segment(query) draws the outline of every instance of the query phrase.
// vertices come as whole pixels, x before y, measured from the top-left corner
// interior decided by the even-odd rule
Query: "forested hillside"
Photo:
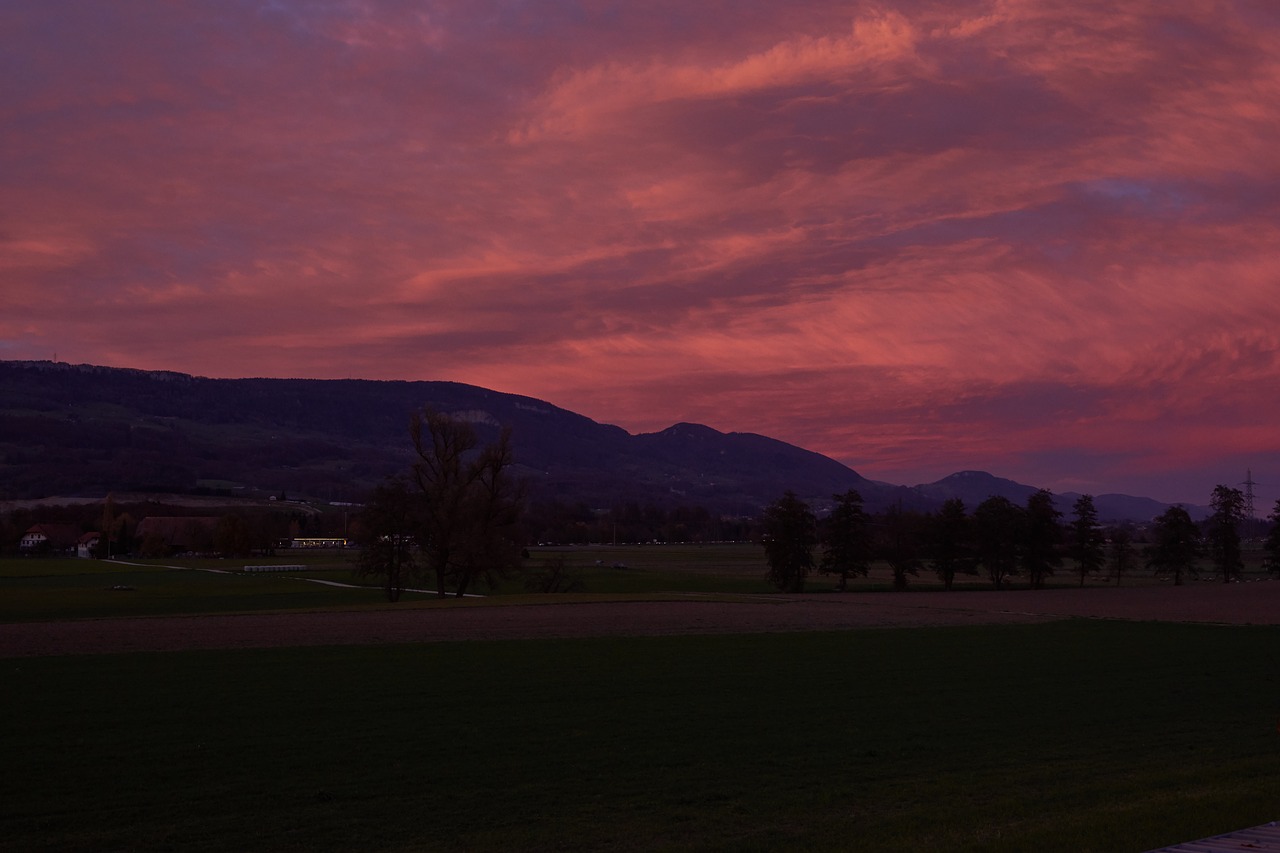
[[[426,405],[470,420],[486,442],[503,426],[511,426],[519,469],[535,498],[608,507],[629,501],[667,506],[701,505],[719,512],[753,514],[788,487],[817,500],[848,488],[864,489],[870,503],[884,503],[912,493],[870,482],[835,460],[763,436],[724,432],[685,423],[658,433],[635,436],[542,401],[456,383],[348,380],[210,379],[180,374],[44,362],[7,362],[0,363],[0,499],[129,491],[215,491],[304,494],[332,500],[359,500],[371,486],[405,469],[412,459],[407,429],[412,412]]]

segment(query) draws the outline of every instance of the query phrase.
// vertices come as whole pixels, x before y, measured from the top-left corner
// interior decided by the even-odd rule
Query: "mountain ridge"
[[[259,494],[287,492],[350,502],[387,476],[406,470],[413,457],[407,429],[411,414],[426,405],[471,421],[482,441],[491,440],[503,425],[512,427],[519,472],[527,479],[533,499],[607,507],[626,502],[701,506],[725,514],[752,515],[790,488],[821,512],[834,494],[857,488],[870,508],[934,509],[949,497],[961,497],[970,509],[991,494],[1003,494],[1021,504],[1036,488],[982,472],[958,472],[934,483],[908,487],[869,480],[842,463],[818,453],[755,433],[722,431],[683,421],[657,432],[632,434],[539,399],[450,381],[331,379],[213,379],[175,372],[34,361],[0,361],[0,500],[57,494],[102,494],[114,490],[147,491],[233,490]],[[1102,518],[1109,518],[1106,508],[1149,518],[1166,505],[1147,498],[1095,496]],[[1056,496],[1065,514],[1075,495]]]

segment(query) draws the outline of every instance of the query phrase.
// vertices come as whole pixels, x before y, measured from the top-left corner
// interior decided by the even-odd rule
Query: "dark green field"
[[[302,551],[269,558],[130,560],[143,565],[80,559],[0,559],[0,622],[126,616],[376,606],[385,601],[376,578],[360,578],[355,572],[355,551]],[[665,593],[767,594],[773,591],[765,579],[767,567],[762,548],[749,542],[681,545],[577,546],[532,549],[524,570],[534,572],[546,561],[560,559],[584,581],[587,594],[659,596]],[[849,580],[850,592],[882,592],[892,589],[892,574],[885,565],[874,565],[869,577]],[[304,564],[305,571],[280,574],[245,574],[240,571],[245,564]],[[493,589],[477,589],[482,595],[525,595],[523,576],[512,576]],[[923,570],[909,581],[912,591],[943,588],[933,573]],[[961,575],[956,582],[956,590],[990,589],[990,581],[983,575]],[[814,592],[833,591],[837,582],[833,576],[811,575],[805,589]],[[1249,578],[1263,577],[1260,549],[1247,550]],[[1075,586],[1079,580],[1066,567],[1050,580],[1049,586]],[[1143,571],[1123,579],[1125,587],[1159,583]],[[364,586],[361,590],[304,582],[303,578]],[[1114,586],[1111,577],[1089,577],[1087,586]],[[434,595],[406,592],[403,602],[429,600]],[[430,579],[422,578],[411,584],[419,588],[434,588]],[[1201,566],[1205,577],[1213,577],[1208,563]],[[1023,582],[1014,577],[1013,589]]]
[[[538,641],[20,659],[2,661],[0,846],[14,850],[575,850],[579,849],[1137,851],[1273,820],[1280,781],[1278,629],[1072,621],[1042,625],[751,636]]]
[[[843,633],[455,643],[434,645],[165,653],[0,660],[1,850],[569,850],[573,849],[1139,851],[1274,820],[1280,780],[1280,629],[1075,620],[1042,625],[854,631]],[[305,554],[275,560],[307,565],[298,575],[208,573],[255,561],[167,561],[184,569],[71,560],[0,560],[0,621],[327,608],[386,608],[379,590],[321,586],[302,578],[356,583],[349,554]],[[655,596],[667,591],[764,592],[762,555],[753,545],[578,548],[534,553],[533,561],[563,556],[596,594]],[[885,582],[875,577],[853,583],[854,590]],[[815,578],[811,589],[831,588],[831,578]],[[522,590],[514,581],[498,591],[505,596]]]
[[[132,565],[94,560],[0,559],[0,621],[6,622],[118,616],[137,616],[374,605],[385,600],[378,589],[347,589],[304,582],[299,577],[331,578],[345,583],[364,583],[353,576],[346,562],[328,567],[322,563],[299,575],[221,573],[258,560],[224,561],[205,560],[147,561],[154,565]],[[168,569],[159,563],[220,569],[219,573],[197,569]]]
[[[271,558],[131,560],[127,563],[80,559],[0,559],[0,622],[81,618],[374,606],[386,603],[376,578],[361,578],[355,572],[355,552],[300,552]],[[526,564],[533,571],[543,560],[563,558],[586,583],[586,592],[608,595],[654,595],[666,592],[769,593],[761,548],[747,544],[730,545],[552,549],[535,550]],[[301,564],[307,568],[301,572],[247,574],[240,570],[247,564]],[[482,593],[508,596],[526,594],[522,578],[512,576],[496,589],[482,589]],[[404,603],[434,599],[430,594],[405,593]],[[367,587],[358,590],[307,582],[305,579]],[[431,581],[422,578],[413,585],[430,589]]]

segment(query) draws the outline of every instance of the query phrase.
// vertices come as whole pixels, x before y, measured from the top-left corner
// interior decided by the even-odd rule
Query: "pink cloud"
[[[541,397],[632,429],[659,429],[679,419],[774,435],[844,459],[869,475],[924,481],[969,466],[1056,482],[1112,482],[1167,466],[1187,471],[1186,489],[1202,491],[1204,472],[1250,455],[1280,470],[1280,450],[1267,427],[1280,412],[1263,389],[1275,384],[1280,180],[1280,18],[1264,3],[969,2],[704,4],[544,4],[538,11],[484,3],[238,3],[200,12],[175,4],[17,1],[0,10],[8,50],[0,62],[0,289],[0,357],[48,357],[225,375],[457,379]]]

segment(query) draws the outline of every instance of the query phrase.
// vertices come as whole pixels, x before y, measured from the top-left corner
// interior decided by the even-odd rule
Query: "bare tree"
[[[358,540],[362,546],[358,560],[358,571],[361,575],[382,577],[388,602],[396,602],[417,572],[416,537],[421,525],[420,500],[401,479],[393,479],[373,490],[358,520]]]
[[[252,551],[252,532],[250,526],[244,517],[236,513],[229,513],[219,518],[214,531],[214,547],[223,557],[248,556]]]
[[[521,484],[512,477],[513,459],[509,429],[503,429],[498,441],[483,448],[473,462],[474,475],[469,493],[465,499],[464,548],[451,573],[460,598],[477,581],[491,587],[509,571],[519,566],[522,552],[518,537],[518,528],[523,497]]]
[[[1265,559],[1265,564],[1270,574],[1280,574],[1280,500],[1277,500],[1272,512],[1269,517],[1272,523],[1268,536],[1264,543]]]
[[[439,597],[443,597],[451,584],[460,598],[475,581],[491,583],[519,564],[520,552],[516,534],[522,497],[521,485],[511,477],[512,457],[509,429],[504,429],[496,442],[479,450],[474,428],[464,421],[428,408],[414,415],[409,429],[417,458],[412,467],[412,477],[424,500],[420,541],[427,573],[434,576]]]
[[[1117,587],[1121,585],[1124,574],[1130,571],[1135,567],[1137,559],[1137,552],[1133,544],[1133,531],[1132,526],[1126,523],[1114,528],[1111,532],[1111,545],[1110,549],[1111,563],[1115,571]]]
[[[893,586],[895,590],[905,590],[909,584],[908,575],[917,576],[921,565],[921,545],[925,519],[916,513],[903,510],[899,505],[889,507],[884,514],[880,526],[880,555],[888,564],[893,574]]]

